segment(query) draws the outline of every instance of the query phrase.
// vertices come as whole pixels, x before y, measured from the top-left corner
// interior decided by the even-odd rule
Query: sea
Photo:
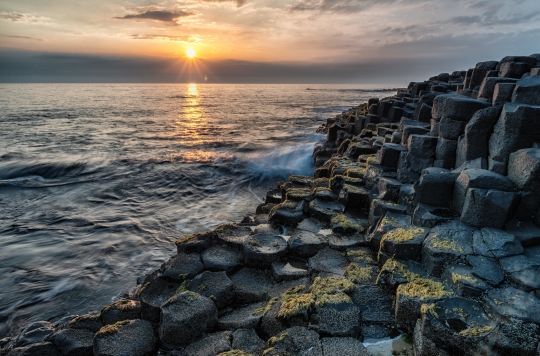
[[[247,214],[253,214],[268,190],[292,174],[311,175],[314,169],[311,154],[315,143],[325,137],[315,131],[326,119],[364,102],[369,98],[394,95],[383,87],[364,85],[282,85],[206,84],[0,84],[0,338],[15,334],[28,323],[41,320],[54,321],[67,316],[95,311],[119,298],[136,285],[137,278],[154,270],[174,254],[174,241],[186,235],[212,229],[221,223],[238,222]]]

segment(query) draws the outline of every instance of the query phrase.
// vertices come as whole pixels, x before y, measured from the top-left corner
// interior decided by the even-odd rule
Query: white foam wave
[[[247,157],[249,161],[247,168],[253,175],[261,180],[272,179],[278,177],[286,177],[290,175],[311,175],[313,171],[314,167],[312,155],[314,143],[302,143],[295,146],[277,147],[265,152],[250,155]]]

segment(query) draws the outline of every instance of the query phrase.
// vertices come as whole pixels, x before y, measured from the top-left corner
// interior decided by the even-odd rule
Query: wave
[[[246,166],[252,177],[261,181],[269,179],[285,178],[291,175],[311,175],[313,171],[314,167],[312,158],[312,154],[314,143],[303,143],[295,146],[281,147],[277,147],[265,152],[248,156],[249,163]]]

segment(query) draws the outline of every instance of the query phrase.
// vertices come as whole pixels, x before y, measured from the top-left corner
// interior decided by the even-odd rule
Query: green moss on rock
[[[107,325],[103,327],[97,332],[95,336],[98,337],[104,337],[112,335],[118,333],[120,327],[131,322],[130,320],[125,320],[115,323],[116,324]]]

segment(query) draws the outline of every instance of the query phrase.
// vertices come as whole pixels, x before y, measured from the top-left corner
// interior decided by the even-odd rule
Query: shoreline
[[[409,334],[413,345],[395,352],[420,356],[482,353],[536,355],[539,342],[540,309],[538,268],[540,259],[540,123],[533,118],[540,117],[540,55],[525,57],[505,57],[499,62],[480,62],[470,71],[444,73],[423,82],[414,82],[387,99],[372,99],[329,120],[316,131],[328,137],[316,145],[312,154],[316,168],[312,176],[292,176],[269,191],[253,217],[247,217],[238,224],[223,224],[212,231],[186,236],[176,242],[177,254],[152,273],[140,279],[127,298],[104,307],[100,312],[54,323],[42,322],[32,323],[16,337],[0,340],[1,355],[266,355],[370,355],[361,340],[385,339],[400,333]]]

